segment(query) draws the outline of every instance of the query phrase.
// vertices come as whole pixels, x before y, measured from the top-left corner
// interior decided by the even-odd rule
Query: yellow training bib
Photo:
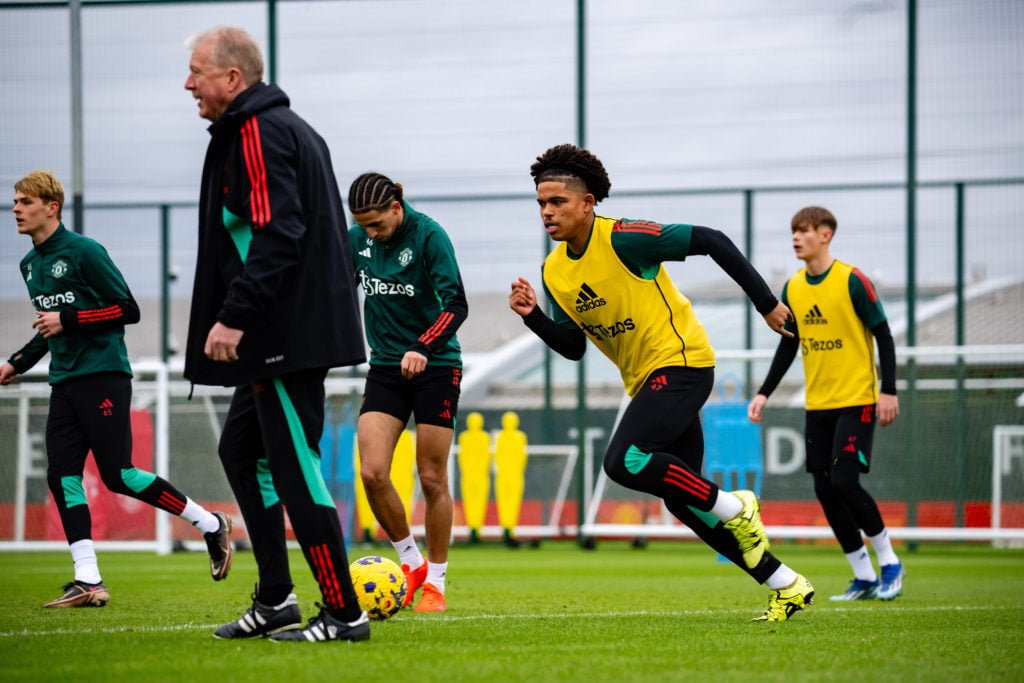
[[[661,264],[653,279],[645,279],[633,273],[623,264],[614,250],[611,241],[612,231],[635,229],[639,225],[660,230],[660,225],[649,223],[628,223],[597,215],[585,254],[577,257],[569,254],[567,244],[561,243],[546,259],[543,272],[545,285],[557,304],[577,323],[590,339],[619,369],[626,391],[633,397],[655,369],[671,366],[714,367],[714,353],[703,326],[694,314],[689,300],[679,292]]]

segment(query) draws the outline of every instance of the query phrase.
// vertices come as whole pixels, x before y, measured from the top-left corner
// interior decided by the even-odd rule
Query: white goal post
[[[576,535],[576,525],[562,522],[563,512],[578,459],[578,448],[573,445],[534,445],[528,444],[526,448],[529,463],[536,463],[537,458],[549,458],[555,461],[555,467],[561,469],[555,494],[551,500],[544,501],[545,513],[541,524],[519,524],[514,529],[516,539],[530,539],[555,538]],[[493,540],[503,538],[504,530],[501,526],[484,524],[479,530],[481,538]],[[449,461],[449,480],[454,488],[459,448],[453,444]],[[462,523],[452,527],[452,540],[464,540],[470,536],[470,528]],[[421,539],[425,530],[424,525],[412,525],[412,532]],[[497,432],[493,432],[491,442],[494,443]],[[492,481],[495,473],[492,459]],[[453,498],[457,497],[453,489]],[[564,461],[558,466],[558,461]]]
[[[1014,460],[1018,461],[1020,474],[1019,478],[1024,479],[1024,425],[998,425],[993,428],[992,473],[992,496],[991,527],[993,531],[1003,531],[1002,516],[1003,484],[1004,478],[1014,476]],[[1018,535],[1019,530],[1010,529],[1008,537],[1002,537],[992,540],[1005,541],[1024,541],[1024,535]]]
[[[24,550],[67,549],[67,543],[62,540],[27,540],[26,513],[28,506],[27,494],[28,484],[31,479],[45,479],[47,470],[38,463],[43,459],[35,457],[39,452],[41,438],[30,435],[29,428],[31,403],[47,403],[51,387],[44,381],[23,381],[6,387],[5,396],[14,397],[17,402],[17,430],[13,534],[11,539],[0,539],[0,550]],[[133,397],[134,402],[151,402],[154,422],[153,473],[167,479],[169,458],[168,445],[169,423],[168,419],[169,371],[166,363],[151,361],[134,363],[135,378],[148,377],[147,384],[152,387],[152,392],[144,392]],[[172,551],[169,516],[154,508],[155,535],[149,540],[114,541],[110,540],[95,541],[97,548],[111,550],[152,550],[164,555]],[[37,367],[27,375],[31,378],[46,378],[46,367]]]

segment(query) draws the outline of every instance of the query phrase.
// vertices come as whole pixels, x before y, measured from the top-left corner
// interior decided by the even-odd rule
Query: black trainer
[[[230,622],[217,628],[214,633],[214,637],[221,639],[235,639],[264,637],[287,630],[302,628],[302,621],[296,595],[291,592],[284,602],[276,606],[266,605],[257,600],[254,593],[252,606],[236,621]]]
[[[310,620],[305,628],[280,632],[271,636],[271,640],[280,641],[303,641],[314,642],[334,640],[349,641],[357,641],[368,640],[370,636],[369,619],[367,614],[364,610],[358,619],[352,622],[345,622],[332,616],[324,606],[320,605],[320,615]]]
[[[44,608],[98,607],[103,607],[109,602],[110,596],[109,591],[102,582],[91,584],[76,580],[65,584],[62,589],[64,592],[61,597],[45,604]]]
[[[214,581],[220,581],[226,577],[231,567],[233,551],[230,539],[230,535],[232,528],[232,522],[230,516],[222,512],[214,512],[220,523],[218,531],[204,534],[209,553],[211,574]]]

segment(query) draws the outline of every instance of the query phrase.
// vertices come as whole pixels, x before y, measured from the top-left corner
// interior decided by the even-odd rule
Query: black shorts
[[[400,366],[375,366],[368,371],[360,413],[371,412],[382,412],[395,417],[404,424],[408,422],[410,415],[414,415],[416,425],[427,424],[454,429],[460,392],[462,373],[461,368],[447,366],[429,367],[422,373],[411,380],[402,377]]]
[[[704,436],[699,413],[708,398],[714,385],[714,368],[701,368],[670,366],[654,370],[628,405],[606,449],[606,462],[623,461],[629,449],[634,446],[644,452],[663,451],[676,456],[698,473],[702,471],[704,452]]]
[[[805,415],[806,472],[829,471],[838,461],[849,459],[856,461],[861,471],[867,473],[870,469],[870,464],[873,436],[877,416],[874,404],[838,409],[807,411]]]

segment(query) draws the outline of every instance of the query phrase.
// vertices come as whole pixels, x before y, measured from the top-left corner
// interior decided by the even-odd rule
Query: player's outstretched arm
[[[569,360],[581,360],[586,349],[586,339],[582,331],[577,327],[570,328],[561,326],[549,317],[538,307],[535,290],[525,278],[519,277],[511,286],[509,300],[510,308],[522,317],[526,326],[553,350]]]

